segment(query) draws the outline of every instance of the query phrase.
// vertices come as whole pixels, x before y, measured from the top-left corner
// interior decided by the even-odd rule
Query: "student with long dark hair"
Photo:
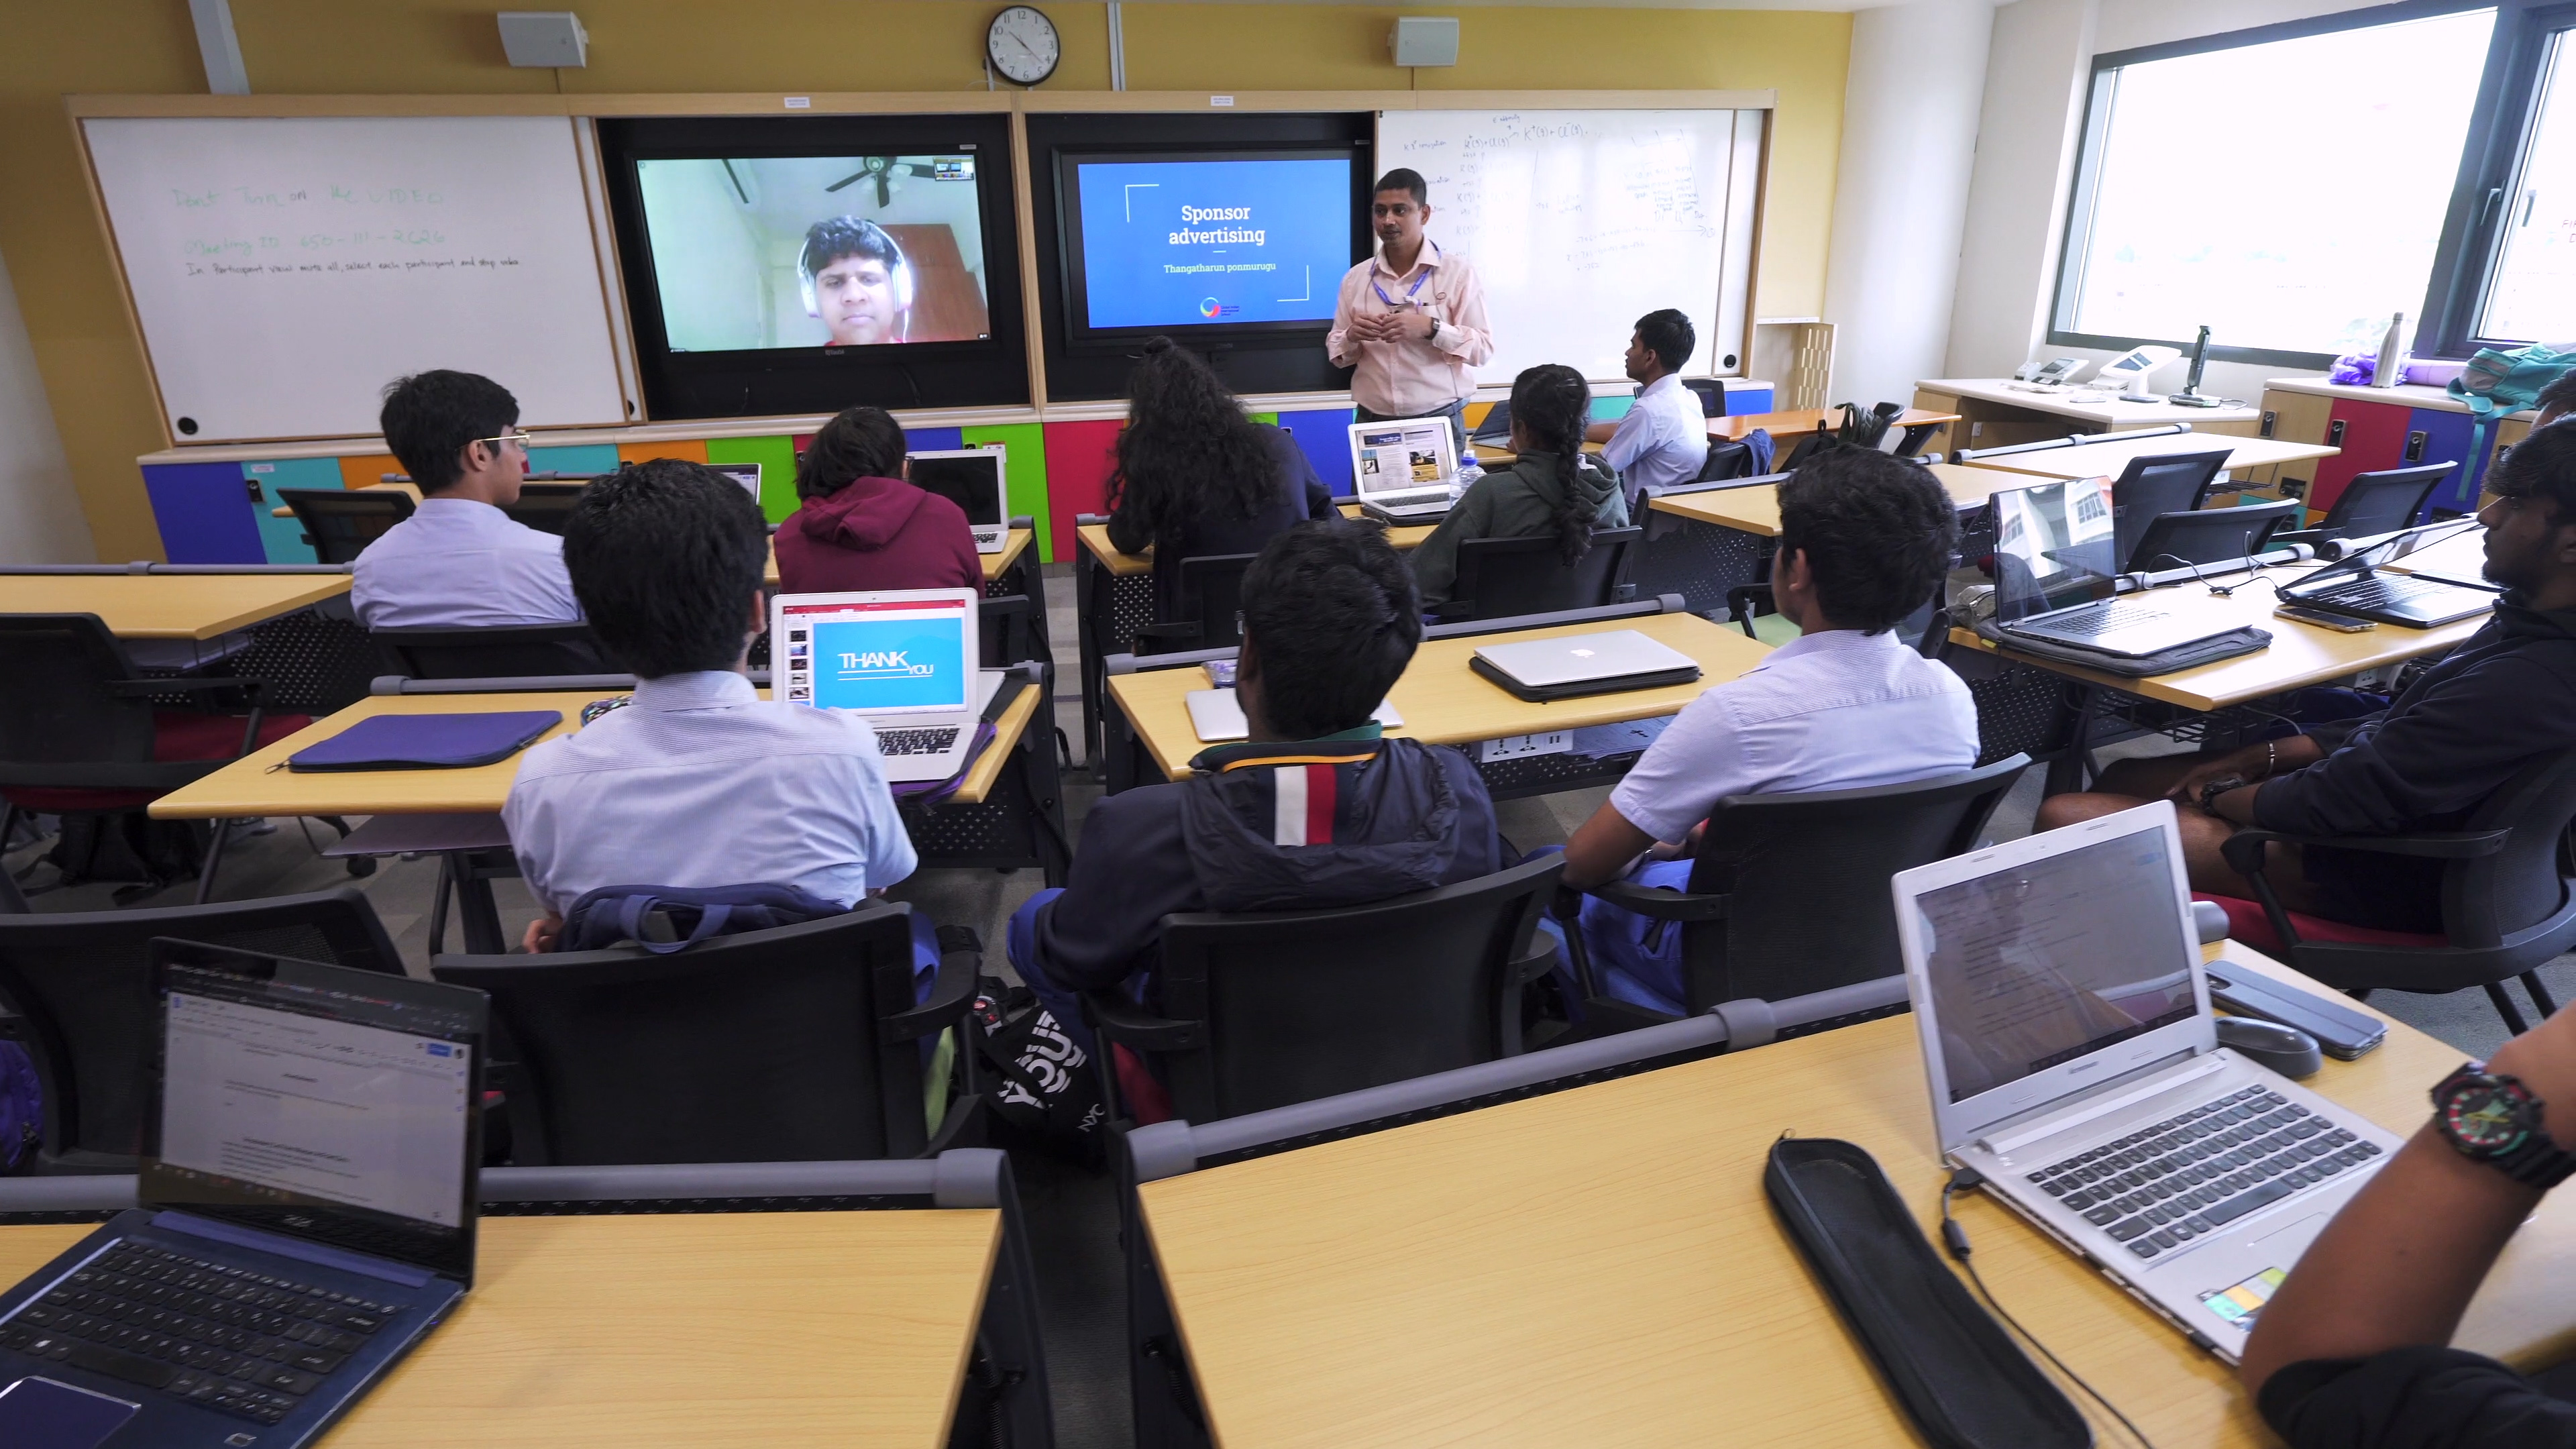
[[[1511,443],[1517,458],[1510,467],[1489,473],[1468,488],[1435,531],[1414,552],[1411,560],[1422,605],[1428,612],[1449,601],[1455,583],[1458,546],[1467,539],[1551,536],[1558,540],[1563,559],[1571,565],[1588,552],[1593,530],[1627,526],[1627,506],[1616,477],[1581,452],[1589,412],[1590,388],[1577,370],[1549,363],[1527,369],[1516,377],[1510,401]]]
[[[1251,420],[1234,394],[1196,356],[1165,338],[1152,338],[1130,372],[1130,417],[1116,444],[1116,465],[1108,484],[1109,537],[1113,547],[1130,554],[1153,549],[1156,621],[1169,621],[1179,605],[1180,563],[1190,557],[1257,553],[1269,540],[1301,520],[1337,518],[1329,491],[1293,438],[1280,428]]]
[[[854,406],[825,423],[798,460],[795,484],[801,504],[776,531],[776,552],[782,592],[805,593],[903,589],[982,588],[984,575],[968,520],[957,503],[903,481],[907,447],[900,427],[882,408]]]

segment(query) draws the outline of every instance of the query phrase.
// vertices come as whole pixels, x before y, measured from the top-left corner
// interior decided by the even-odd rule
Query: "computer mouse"
[[[2288,1078],[2303,1079],[2320,1070],[2322,1057],[2318,1041],[2308,1033],[2286,1025],[2248,1017],[2221,1015],[2215,1021],[2218,1044],[2234,1049],[2259,1064]]]

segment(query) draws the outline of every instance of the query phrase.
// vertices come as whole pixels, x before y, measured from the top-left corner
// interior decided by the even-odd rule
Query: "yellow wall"
[[[1777,89],[1779,97],[1756,313],[1810,315],[1820,311],[1850,26],[1843,13],[1482,7],[1462,10],[1462,64],[1409,77],[1389,64],[1385,39],[1392,17],[1437,9],[1292,4],[1126,5],[1127,84],[1134,89]],[[259,93],[605,93],[979,89],[982,34],[1000,0],[583,0],[576,8],[592,38],[586,70],[516,71],[504,63],[489,0],[231,0],[251,85]],[[142,356],[87,193],[64,93],[203,93],[205,83],[184,0],[11,3],[0,63],[0,253],[5,255],[101,559],[159,558],[159,542],[133,458],[164,445]],[[1064,39],[1064,61],[1045,89],[1106,90],[1109,73],[1103,4],[1045,3]]]

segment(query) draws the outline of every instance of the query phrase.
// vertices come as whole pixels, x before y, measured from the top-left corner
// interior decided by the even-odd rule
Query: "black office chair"
[[[1555,535],[1466,539],[1459,544],[1452,596],[1436,610],[1439,622],[1449,623],[1596,607],[1628,599],[1633,591],[1628,582],[1628,553],[1645,538],[1642,526],[1594,530],[1590,547],[1577,562],[1566,564]]]
[[[980,1102],[965,1096],[952,1103],[935,1142],[925,1128],[920,1040],[963,1022],[980,957],[958,952],[943,960],[930,1001],[914,1006],[909,906],[877,900],[843,916],[709,940],[681,951],[658,955],[632,944],[601,951],[510,956],[439,955],[432,976],[489,992],[515,1162],[524,1165],[862,1160],[933,1155],[979,1130]]]
[[[369,635],[388,651],[397,666],[391,672],[419,679],[514,678],[602,674],[623,672],[585,622],[532,625],[373,629]]]
[[[1046,640],[1042,606],[1023,593],[1004,596],[987,596],[978,602],[978,644],[981,668],[996,669],[1029,660],[1051,659]]]
[[[2303,514],[2303,505],[2297,500],[2163,514],[2154,519],[2141,535],[2134,553],[2134,569],[2156,573],[2186,566],[2229,563],[2260,553],[2273,533],[2296,525]]]
[[[209,905],[99,912],[0,915],[0,1002],[17,1018],[10,1026],[34,1059],[45,1096],[42,1162],[49,1171],[131,1171],[142,1140],[149,1065],[159,1051],[147,945],[155,938],[167,937],[395,974],[404,967],[366,895],[351,886],[330,891]]]
[[[312,722],[302,714],[266,714],[259,702],[259,681],[228,676],[144,676],[98,617],[88,614],[0,614],[0,760],[0,797],[10,809],[65,815],[113,816],[139,812],[156,799]],[[216,828],[200,851],[191,843],[200,902],[210,894],[225,835]],[[187,695],[206,702],[197,709],[155,707],[154,696]],[[157,879],[142,883],[154,891],[168,883]]]
[[[1972,850],[1994,809],[2031,762],[2016,755],[1973,770],[1906,784],[1852,790],[1728,797],[1713,809],[1685,892],[1643,888],[1621,879],[1586,893],[1644,916],[1681,926],[1688,1015],[1740,998],[1782,999],[1897,974],[1902,965],[1889,879],[1894,873]],[[1586,1001],[1587,1031],[1617,1030],[1670,1018],[1606,996],[1575,921],[1580,897],[1568,891],[1556,903]]]
[[[1553,853],[1482,878],[1361,905],[1307,911],[1171,914],[1161,920],[1158,1015],[1111,989],[1085,993],[1084,1014],[1104,1040],[1161,1056],[1176,1116],[1206,1122],[1519,1054],[1522,988],[1554,965],[1553,941],[1535,930],[1564,863]],[[1116,1102],[1115,1078],[1106,1050],[1096,1055],[1109,1100]]]
[[[588,484],[587,480],[578,482],[528,481],[522,483],[518,499],[502,511],[513,520],[532,529],[560,536],[570,515]]]
[[[2318,528],[2328,538],[2363,538],[2407,528],[2417,521],[2431,495],[2458,465],[2454,463],[2437,463],[2405,468],[2361,473],[2351,478]]]
[[[400,489],[382,488],[361,490],[279,488],[275,493],[293,512],[321,563],[344,564],[353,562],[369,544],[415,512],[414,500]]]
[[[1718,441],[1712,440],[1702,466],[1692,481],[1697,482],[1726,481],[1754,477],[1757,465],[1755,452],[1750,443],[1742,441]]]
[[[1135,628],[1133,651],[1138,654],[1167,653],[1238,645],[1242,577],[1257,554],[1196,555],[1182,560],[1175,617]]]
[[[2572,860],[2567,830],[2576,819],[2576,750],[2535,759],[2478,806],[2460,830],[2397,836],[2313,838],[2257,829],[2239,830],[2222,847],[2229,865],[2254,883],[2260,903],[2212,896],[2230,914],[2230,935],[2321,981],[2363,995],[2378,988],[2432,995],[2481,986],[2512,1034],[2521,1034],[2528,1025],[2501,985],[2518,977],[2544,1018],[2557,1008],[2535,968],[2576,945],[2576,860]],[[2282,907],[2265,873],[2263,842],[2269,841],[2444,861],[2440,936],[2374,930],[2292,913]]]
[[[2114,556],[2121,571],[2126,572],[2145,567],[2136,561],[2138,547],[2151,523],[2165,514],[2195,511],[2203,506],[2219,472],[2226,468],[2233,447],[2208,452],[2137,457],[2132,459],[2113,484]]]

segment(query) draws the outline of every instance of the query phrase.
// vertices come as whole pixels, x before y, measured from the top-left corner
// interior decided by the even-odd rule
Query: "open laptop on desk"
[[[1906,976],[1927,1070],[1939,1147],[1948,1163],[1980,1173],[1985,1189],[2229,1362],[2238,1361],[2261,1305],[2325,1224],[2400,1144],[2400,1138],[2218,1045],[2172,804],[2162,801],[1897,874],[1892,882]]]
[[[784,706],[847,709],[862,716],[876,733],[888,783],[946,780],[965,766],[981,712],[1000,682],[1002,671],[979,671],[979,590],[954,589],[778,595],[772,604],[770,632],[775,699]]]
[[[2386,566],[2478,526],[2473,519],[2456,519],[2402,530],[2279,589],[2280,598],[2310,609],[2418,629],[2433,628],[2490,610],[2502,589],[2423,575],[2383,572]]]
[[[315,1439],[461,1301],[472,1280],[478,1212],[480,1085],[487,1007],[481,991],[169,939],[151,942],[158,1041],[136,1208],[120,1214],[0,1297],[0,1383],[33,1396],[86,1392],[65,1402],[118,1421],[107,1430],[118,1449],[294,1449]]]
[[[1365,514],[1391,525],[1436,524],[1449,510],[1458,465],[1455,438],[1445,417],[1350,424],[1349,437],[1355,486]]]
[[[998,447],[917,452],[908,455],[908,480],[955,503],[965,512],[979,555],[1003,552],[1008,534],[1005,449]]]
[[[1999,633],[2127,657],[2151,656],[2227,632],[2233,625],[2214,625],[2169,611],[2148,595],[2113,596],[2117,577],[2115,525],[2110,479],[2093,477],[1998,491],[1991,498],[1995,528],[1996,627]]]

